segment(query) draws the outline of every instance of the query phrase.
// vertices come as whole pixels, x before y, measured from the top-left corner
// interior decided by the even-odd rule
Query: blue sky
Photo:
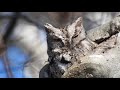
[[[9,46],[7,50],[7,57],[9,58],[10,66],[12,72],[14,76],[14,78],[24,78],[23,70],[25,62],[27,62],[28,58],[29,58],[27,54],[26,53],[25,54],[23,50],[18,47],[14,46]],[[4,64],[2,58],[0,58],[0,78],[7,78],[7,72],[6,72]]]

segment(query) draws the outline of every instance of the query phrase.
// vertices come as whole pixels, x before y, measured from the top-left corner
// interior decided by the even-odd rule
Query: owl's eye
[[[71,38],[75,38],[79,36],[77,35],[76,35]]]

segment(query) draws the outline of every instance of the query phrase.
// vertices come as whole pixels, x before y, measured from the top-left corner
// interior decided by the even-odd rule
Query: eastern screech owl
[[[79,60],[80,56],[84,55],[89,51],[95,47],[95,43],[89,40],[86,36],[85,29],[84,31],[82,19],[81,17],[76,20],[76,21],[64,28],[56,28],[49,24],[46,24],[45,26],[47,29],[48,35],[47,33],[48,38],[47,36],[48,46],[48,51],[50,66],[50,71],[53,77],[56,78],[61,77],[62,74],[66,71],[68,67],[74,63],[74,62]]]

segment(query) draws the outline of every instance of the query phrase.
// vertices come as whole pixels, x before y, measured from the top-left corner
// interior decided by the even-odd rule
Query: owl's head
[[[83,27],[82,20],[82,19],[80,16],[75,22],[69,25],[64,28],[56,28],[51,25],[47,23],[45,26],[48,30],[50,34],[54,37],[61,39],[64,44],[64,46],[65,46],[69,47],[67,46],[74,47],[79,43],[79,42],[85,38],[85,31]]]

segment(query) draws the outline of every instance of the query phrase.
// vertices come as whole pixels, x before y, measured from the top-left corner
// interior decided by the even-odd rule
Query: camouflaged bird
[[[64,28],[56,28],[51,25],[47,23],[45,26],[47,28],[48,36],[47,34],[48,38],[48,52],[50,64],[52,62],[50,69],[50,71],[54,73],[55,77],[61,77],[61,76],[67,68],[73,64],[74,62],[79,60],[81,56],[84,56],[85,55],[94,48],[96,47],[96,44],[86,37],[86,34],[82,23],[82,19],[81,17],[79,18],[73,23]],[[61,68],[61,70],[60,72],[58,68]],[[66,61],[66,65],[65,63]]]

